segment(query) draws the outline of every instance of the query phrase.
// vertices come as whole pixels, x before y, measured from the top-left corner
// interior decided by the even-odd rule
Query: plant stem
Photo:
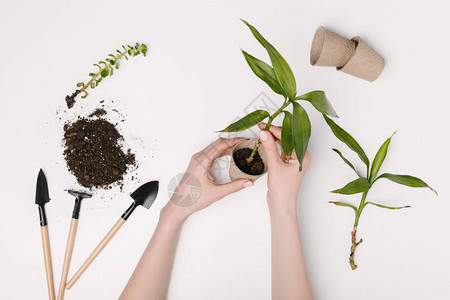
[[[360,216],[365,206],[365,202],[367,195],[368,191],[367,191],[363,193],[358,209],[355,214],[355,219],[353,229],[351,233],[351,245],[349,261],[352,270],[355,270],[357,267],[354,260],[354,254],[357,246],[363,242],[361,238],[357,243],[356,240],[357,227],[358,225]]]
[[[285,99],[285,101],[281,107],[274,113],[270,116],[269,117],[268,121],[265,127],[265,130],[268,130],[270,127],[273,120],[291,103],[290,100]],[[246,160],[249,164],[250,163],[252,162],[257,151],[261,144],[261,140],[259,138],[251,154]]]
[[[83,92],[86,88],[88,88],[93,81],[96,80],[103,70],[110,68],[112,65],[113,64],[109,63],[102,68],[93,76],[92,76],[91,80],[87,81],[89,82],[83,86],[79,91],[79,93]],[[115,64],[114,65],[118,62],[117,61],[121,59],[127,53],[126,51],[124,52],[122,54],[122,51],[119,55],[118,54],[114,60]],[[130,50],[134,52],[136,51]]]

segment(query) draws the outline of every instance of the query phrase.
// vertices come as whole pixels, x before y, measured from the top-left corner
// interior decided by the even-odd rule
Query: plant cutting
[[[71,95],[66,96],[65,100],[69,109],[73,107],[75,103],[75,99],[78,95],[82,93],[81,98],[85,99],[88,95],[86,89],[90,87],[92,89],[98,86],[103,79],[108,76],[112,76],[114,72],[114,69],[119,69],[119,63],[118,61],[124,58],[128,61],[128,56],[133,57],[140,55],[146,56],[147,50],[147,46],[143,44],[136,43],[134,47],[129,45],[126,46],[122,45],[123,50],[116,50],[117,54],[109,54],[105,61],[101,61],[97,64],[92,64],[98,68],[98,71],[94,73],[89,73],[90,79],[86,84],[83,82],[78,82],[76,86],[80,89],[76,89]]]
[[[303,159],[307,149],[311,133],[311,124],[307,113],[298,101],[303,100],[309,102],[321,113],[333,117],[338,117],[330,102],[323,91],[313,91],[305,94],[297,95],[297,89],[295,77],[288,63],[278,51],[259,33],[257,29],[244,20],[242,20],[248,27],[255,38],[266,50],[271,62],[271,66],[242,50],[245,59],[253,73],[262,80],[277,94],[281,95],[284,100],[279,108],[272,114],[265,110],[257,110],[252,112],[225,128],[220,132],[239,132],[252,127],[267,118],[266,131],[271,125],[273,120],[282,113],[284,114],[282,130],[281,146],[288,162],[294,150],[302,170]],[[232,172],[233,164],[230,168],[231,179],[242,178],[255,179],[267,170],[263,161],[265,154],[260,148],[261,142],[258,138],[258,142],[245,141],[237,145],[233,151],[232,160],[238,167],[233,170],[242,171],[234,177]],[[292,105],[292,113],[286,109]]]
[[[355,217],[353,227],[351,234],[351,247],[349,261],[352,271],[357,268],[354,257],[356,247],[362,243],[362,238],[358,242],[356,238],[357,229],[362,212],[367,205],[372,205],[380,208],[394,210],[409,208],[409,205],[403,206],[390,206],[373,202],[367,201],[367,197],[368,193],[376,182],[381,179],[386,179],[398,184],[416,188],[428,188],[437,194],[438,193],[422,180],[416,177],[408,175],[401,175],[388,173],[378,174],[387,154],[389,145],[394,134],[383,143],[377,152],[371,163],[362,148],[352,136],[339,126],[332,120],[325,115],[323,115],[327,124],[328,124],[335,136],[357,154],[366,167],[366,171],[364,175],[360,174],[352,163],[337,149],[333,149],[341,158],[356,174],[358,178],[350,182],[343,187],[339,189],[332,191],[332,193],[347,195],[362,194],[361,199],[358,206],[342,202],[329,201],[338,206],[349,207],[354,211]]]

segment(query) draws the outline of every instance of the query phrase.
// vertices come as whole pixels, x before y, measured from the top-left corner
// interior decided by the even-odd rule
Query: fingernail
[[[266,141],[268,137],[266,131],[261,131],[260,134],[260,138],[262,141]]]
[[[250,187],[253,186],[253,182],[251,181],[247,181],[243,183],[244,188]]]

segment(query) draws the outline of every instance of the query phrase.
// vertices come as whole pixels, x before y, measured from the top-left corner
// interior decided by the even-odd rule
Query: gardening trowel
[[[45,204],[50,201],[47,182],[45,175],[41,168],[38,175],[36,190],[36,194],[35,203],[38,205],[40,221],[42,241],[43,245],[44,258],[45,266],[49,297],[50,300],[55,300],[55,294],[53,278],[51,256],[49,238],[48,233],[47,220],[45,210]]]
[[[152,181],[148,182],[141,186],[130,195],[134,200],[130,207],[126,210],[116,223],[98,245],[76,273],[75,274],[66,285],[66,289],[70,289],[89,266],[104,248],[117,232],[129,217],[136,208],[141,205],[147,209],[149,209],[157,197],[159,181]]]
[[[81,205],[82,200],[86,198],[91,198],[93,195],[86,193],[72,190],[68,190],[69,194],[75,197],[75,201],[72,216],[66,248],[65,253],[63,266],[62,271],[60,284],[57,299],[62,300],[64,296],[65,288],[66,283],[71,259],[72,255],[75,238]]]

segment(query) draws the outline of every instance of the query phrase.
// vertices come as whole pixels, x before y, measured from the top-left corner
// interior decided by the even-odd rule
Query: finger
[[[270,132],[264,130],[260,132],[260,138],[264,147],[269,163],[269,169],[271,164],[281,164],[282,162],[281,158],[276,145],[275,142],[274,138]]]
[[[268,130],[276,139],[281,140],[281,134],[282,128],[277,126],[271,125]],[[265,128],[267,124],[265,123],[259,123],[258,126],[261,130],[265,130]]]
[[[245,138],[234,138],[230,139],[220,138],[200,152],[203,159],[208,166],[211,166],[214,161],[221,156],[231,154],[231,149],[238,143],[247,139]]]
[[[249,187],[253,186],[253,182],[251,180],[247,179],[237,179],[237,180],[229,182],[229,183],[218,185],[216,186],[218,199],[220,199],[226,196],[241,190],[247,187]]]

